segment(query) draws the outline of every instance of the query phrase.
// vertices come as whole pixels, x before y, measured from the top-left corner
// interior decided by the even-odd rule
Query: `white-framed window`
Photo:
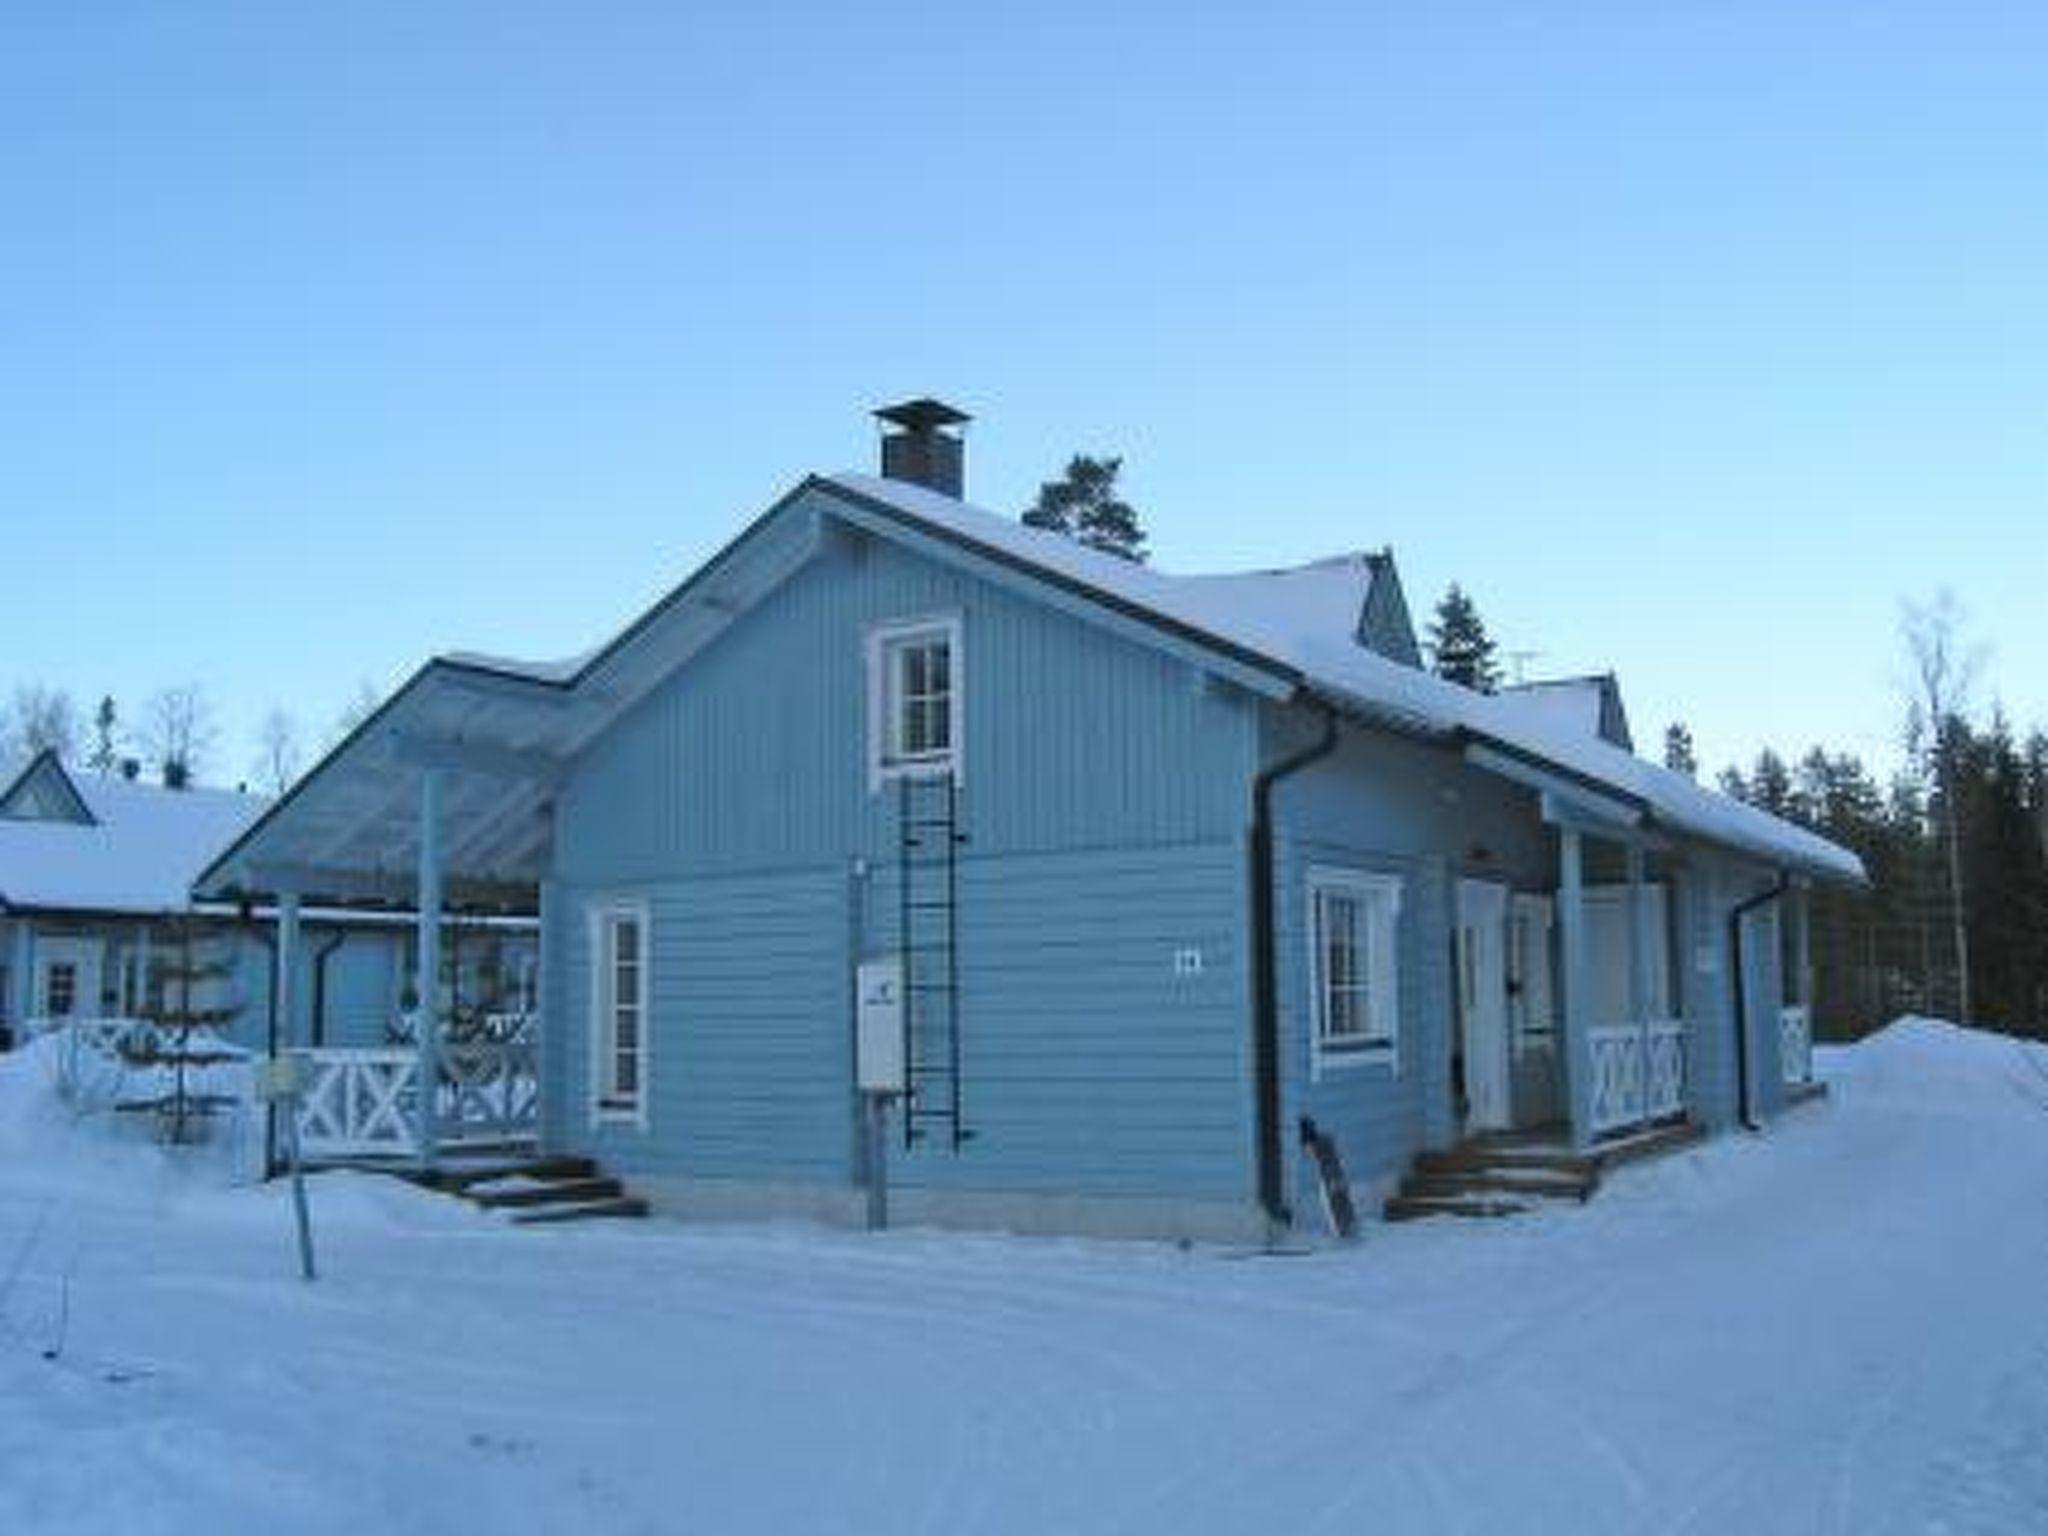
[[[51,1018],[70,1017],[76,1010],[78,1001],[77,990],[77,967],[71,961],[53,961],[47,967],[45,973],[45,987],[42,1010],[44,1016]]]
[[[593,1119],[602,1121],[626,1120],[644,1127],[647,1120],[649,1055],[650,927],[646,905],[638,902],[613,901],[592,908],[592,1012],[590,1088]]]
[[[1309,871],[1308,892],[1312,1075],[1369,1063],[1398,1068],[1399,1002],[1396,931],[1402,891],[1400,877],[1321,866]]]
[[[870,788],[879,788],[884,781],[906,775],[961,775],[963,713],[961,623],[957,614],[887,623],[870,629],[867,640]]]
[[[1551,940],[1554,906],[1548,896],[1518,893],[1511,898],[1509,926],[1509,996],[1516,1048],[1525,1053],[1552,1050],[1556,1031]]]

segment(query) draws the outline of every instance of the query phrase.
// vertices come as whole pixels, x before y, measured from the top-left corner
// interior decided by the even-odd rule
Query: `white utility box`
[[[860,962],[857,972],[856,1068],[858,1089],[866,1093],[902,1093],[908,1088],[904,1046],[904,970],[900,957],[887,957]]]

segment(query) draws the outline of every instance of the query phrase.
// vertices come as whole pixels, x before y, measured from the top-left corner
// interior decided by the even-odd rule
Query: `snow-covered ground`
[[[219,1159],[162,1153],[55,1105],[31,1056],[0,1060],[0,1531],[627,1532],[1787,1531],[2048,1531],[2048,1052],[1915,1020],[1821,1061],[1835,1094],[1756,1137],[1731,1138],[1614,1178],[1591,1205],[1498,1224],[1374,1227],[1357,1247],[1282,1258],[1150,1246],[665,1223],[517,1231],[448,1200],[358,1174],[313,1182],[323,1279],[295,1279],[285,1191],[230,1187]]]

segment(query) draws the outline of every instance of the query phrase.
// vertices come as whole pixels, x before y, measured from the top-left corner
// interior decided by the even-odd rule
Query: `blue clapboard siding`
[[[1773,873],[1762,865],[1703,852],[1694,858],[1687,886],[1685,933],[1691,942],[1686,981],[1691,1108],[1711,1128],[1732,1126],[1739,1112],[1733,962],[1728,939],[1729,916],[1737,904],[1770,887]],[[1754,1107],[1759,1114],[1772,1113],[1780,1106],[1778,1022],[1781,975],[1775,907],[1768,905],[1744,919],[1744,978],[1751,1079],[1758,1092]]]
[[[892,1151],[892,1178],[904,1186],[1244,1199],[1250,1181],[1241,962],[1235,925],[1243,855],[1238,844],[969,858],[963,867],[961,957],[963,1096],[974,1138],[960,1153],[934,1146]],[[592,1123],[587,1108],[588,1051],[570,1040],[563,1064],[563,1143],[595,1150],[626,1172],[847,1183],[855,1170],[848,977],[857,897],[845,869],[823,869],[659,883],[631,890],[551,889],[550,900],[584,917],[549,916],[571,1016],[588,1019],[590,902],[628,894],[649,904],[654,1025],[649,1129]],[[894,939],[894,871],[874,871],[858,904],[878,952]],[[1201,953],[1199,974],[1176,975],[1175,954],[1185,948]]]
[[[856,1172],[850,985],[855,961],[897,945],[896,799],[868,783],[865,634],[878,622],[941,614],[961,617],[966,721],[959,946],[965,1106],[976,1135],[963,1151],[894,1148],[891,1177],[909,1187],[1250,1201],[1253,1184],[1242,937],[1248,780],[1257,738],[1250,699],[1176,660],[987,580],[869,535],[841,537],[658,689],[580,759],[558,799],[554,874],[543,889],[549,1140],[597,1152],[623,1171],[848,1186]],[[652,1053],[648,1128],[593,1123],[589,1111],[590,903],[623,896],[646,900],[651,916]],[[1176,974],[1177,953],[1199,952],[1198,973]]]
[[[1334,755],[1281,782],[1276,792],[1276,936],[1283,1044],[1284,1124],[1297,1208],[1313,1196],[1309,1166],[1295,1155],[1297,1117],[1307,1113],[1336,1138],[1351,1176],[1364,1183],[1397,1174],[1418,1149],[1454,1140],[1450,1070],[1456,1014],[1451,974],[1455,881],[1466,876],[1504,881],[1519,891],[1545,892],[1554,886],[1549,838],[1532,793],[1468,767],[1454,752],[1365,728],[1347,728]],[[1404,881],[1398,945],[1401,1036],[1397,1067],[1366,1064],[1331,1071],[1318,1082],[1311,1077],[1311,1009],[1306,894],[1309,869],[1319,865],[1395,874]],[[1266,752],[1274,759],[1310,738],[1311,722],[1275,711],[1268,717]],[[1548,1099],[1516,1107],[1523,1120],[1546,1118]]]

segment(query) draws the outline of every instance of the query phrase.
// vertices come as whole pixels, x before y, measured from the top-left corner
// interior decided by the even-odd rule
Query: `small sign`
[[[264,1058],[256,1064],[256,1091],[259,1099],[270,1102],[295,1100],[303,1094],[306,1075],[306,1062],[303,1056],[288,1053]]]
[[[857,970],[856,1051],[857,1087],[865,1093],[903,1093],[908,1086],[904,1050],[904,967],[898,957],[862,961]]]
[[[1184,947],[1176,950],[1174,956],[1174,974],[1179,977],[1192,977],[1201,975],[1204,967],[1204,958],[1202,950],[1197,947]]]

